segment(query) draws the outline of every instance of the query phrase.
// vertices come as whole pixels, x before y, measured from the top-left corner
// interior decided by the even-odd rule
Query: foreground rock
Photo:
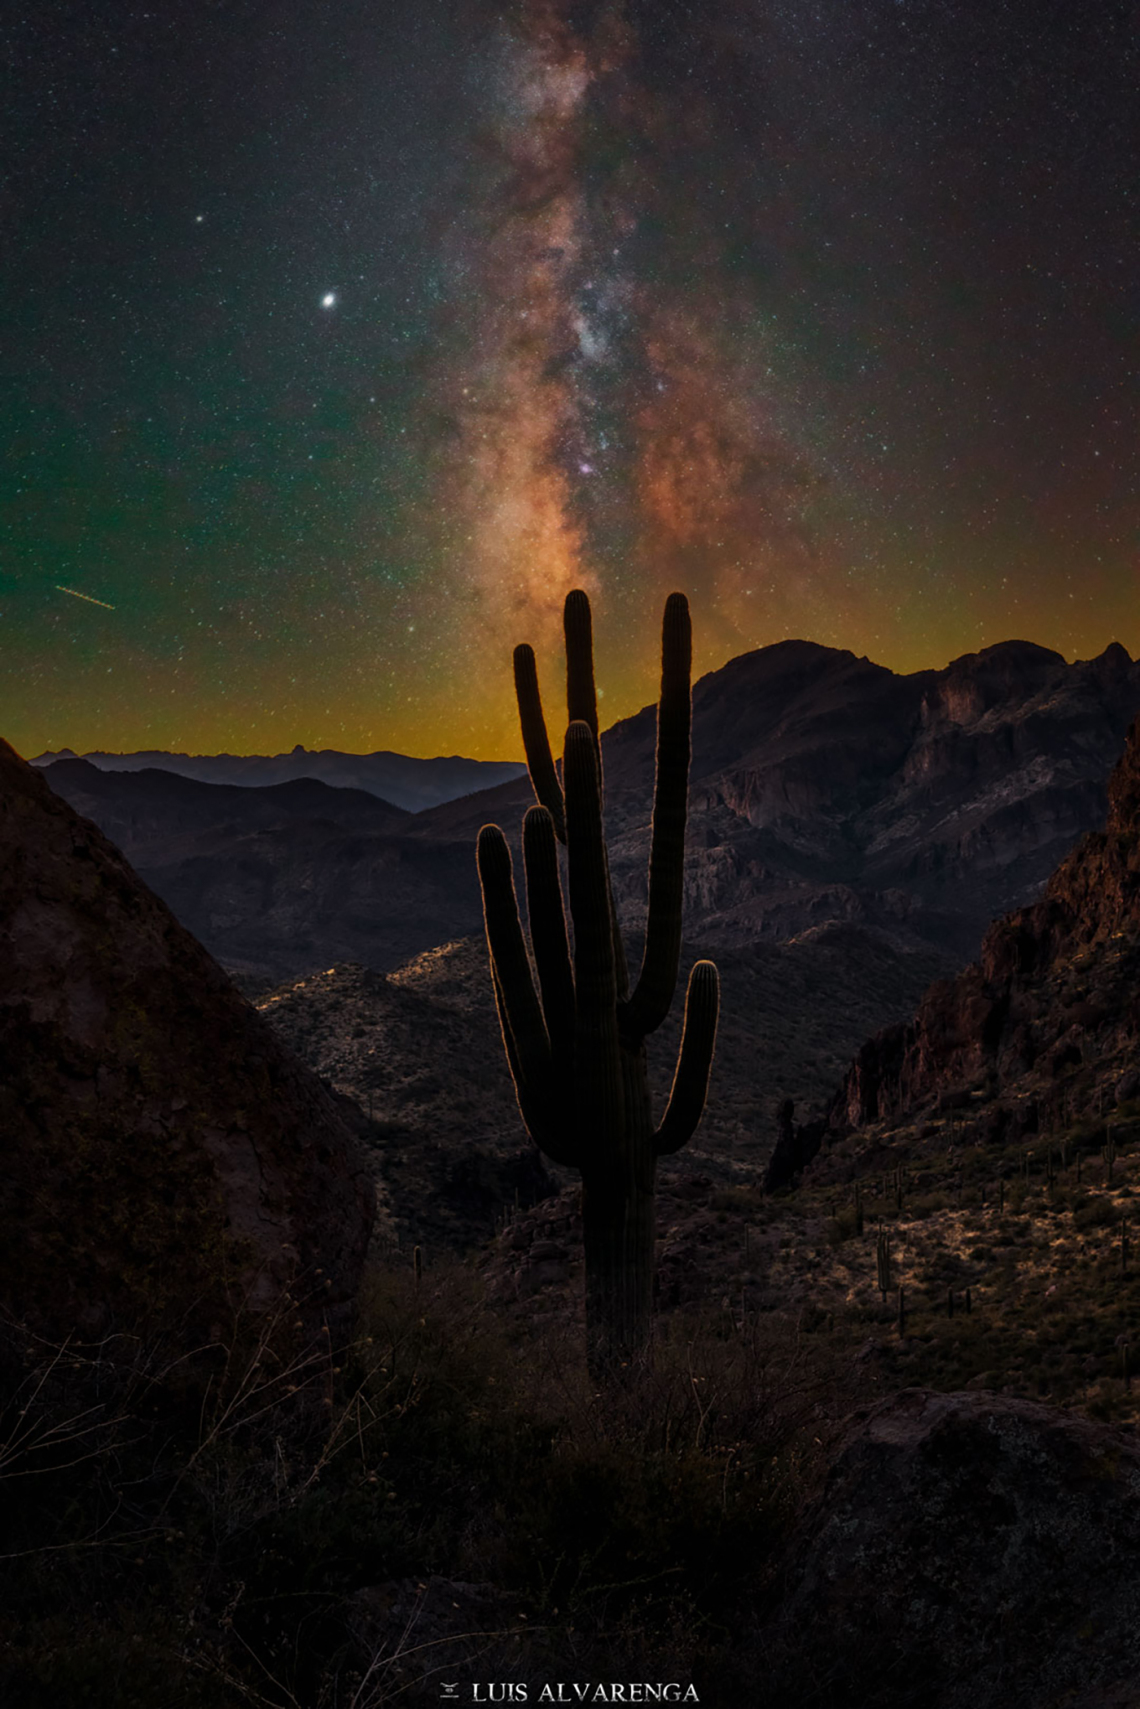
[[[175,1320],[193,1335],[214,1333],[236,1304],[268,1309],[294,1280],[311,1326],[343,1318],[356,1288],[375,1211],[375,1193],[336,1103],[312,1073],[294,1061],[206,953],[92,824],[80,818],[5,744],[0,742],[0,1116],[6,1162],[0,1180],[0,1308],[52,1337]]]
[[[788,1571],[790,1590],[766,1654],[766,1701],[823,1706],[947,1709],[1121,1709],[1140,1700],[1140,1447],[1133,1436],[1028,1402],[983,1393],[943,1395],[910,1389],[875,1407],[852,1431],[831,1469],[821,1501],[805,1526]]]

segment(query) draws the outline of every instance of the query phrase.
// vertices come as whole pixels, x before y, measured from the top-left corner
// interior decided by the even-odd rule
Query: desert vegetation
[[[945,1392],[984,1387],[1132,1427],[1137,1411],[1130,1352],[1140,1331],[1140,1284],[1130,1242],[1140,1165],[1140,1105],[1127,1103],[1033,1145],[971,1146],[960,1112],[831,1152],[819,1179],[775,1196],[686,1173],[665,1178],[660,1196],[661,1302],[649,1357],[600,1386],[583,1357],[580,1258],[544,1268],[542,1255],[579,1213],[576,1190],[505,1216],[499,1237],[470,1259],[394,1252],[368,1273],[353,1335],[335,1350],[297,1335],[295,1293],[269,1318],[235,1319],[215,1344],[186,1359],[169,1337],[118,1332],[56,1344],[6,1325],[0,1471],[4,1487],[2,1664],[6,1702],[317,1708],[436,1700],[443,1677],[691,1679],[704,1703],[731,1704],[753,1689],[757,1632],[779,1609],[788,1548],[855,1408],[909,1385]],[[889,1294],[877,1262],[881,1235],[889,1242]]]
[[[653,1364],[600,1391],[584,1366],[577,1330],[528,1331],[491,1307],[472,1269],[453,1263],[420,1270],[410,1262],[371,1273],[351,1343],[289,1352],[293,1299],[256,1327],[236,1321],[228,1338],[186,1360],[160,1338],[117,1334],[53,1345],[7,1324],[3,1344],[6,1401],[0,1452],[5,1508],[1,1661],[7,1705],[72,1704],[205,1709],[242,1702],[285,1709],[432,1700],[457,1667],[496,1679],[532,1675],[700,1679],[705,1701],[730,1700],[734,1632],[771,1593],[781,1540],[812,1482],[836,1400],[796,1332],[775,1321],[742,1338],[716,1319],[677,1313],[662,1327]]]

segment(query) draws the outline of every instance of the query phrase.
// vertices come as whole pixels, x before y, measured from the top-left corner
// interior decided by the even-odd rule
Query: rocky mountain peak
[[[943,721],[962,726],[975,723],[994,709],[1014,701],[1023,701],[1062,680],[1069,668],[1061,654],[1026,640],[1009,640],[957,658],[938,674],[923,699],[922,714],[924,723]]]
[[[1110,834],[1118,836],[1133,836],[1140,832],[1140,718],[1129,727],[1123,754],[1110,777],[1108,787],[1109,810],[1107,828]]]

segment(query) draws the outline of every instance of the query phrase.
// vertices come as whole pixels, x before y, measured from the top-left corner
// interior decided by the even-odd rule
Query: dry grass
[[[543,1667],[570,1678],[593,1666],[700,1672],[730,1648],[741,1598],[764,1596],[787,1525],[809,1492],[840,1411],[814,1346],[783,1316],[741,1334],[721,1319],[674,1318],[649,1360],[603,1391],[592,1385],[569,1327],[524,1334],[487,1305],[474,1273],[455,1263],[423,1276],[379,1271],[372,1277],[354,1341],[340,1350],[281,1351],[291,1301],[261,1335],[201,1350],[194,1373],[136,1338],[50,1348],[9,1326],[2,1440],[8,1501],[0,1659],[4,1704],[168,1705],[197,1709],[245,1702],[288,1709],[364,1708],[436,1694],[440,1669]]]

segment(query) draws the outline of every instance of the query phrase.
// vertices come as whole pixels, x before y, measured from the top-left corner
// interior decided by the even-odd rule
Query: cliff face
[[[1045,1127],[1063,1104],[1070,1117],[1102,1105],[1108,1095],[1136,1096],[1140,1082],[1133,1072],[1140,1061],[1140,718],[1128,731],[1125,749],[1108,783],[1109,812],[1105,830],[1088,834],[1054,872],[1041,901],[996,922],[985,935],[980,958],[956,978],[930,987],[912,1022],[888,1029],[863,1046],[828,1112],[828,1127],[834,1130],[912,1117],[934,1101],[981,1101],[994,1132],[1016,1123],[1021,1132]]]
[[[743,655],[695,684],[685,907],[686,933],[710,948],[785,941],[831,922],[862,924],[945,949],[962,959],[975,953],[988,920],[1032,899],[1075,840],[1104,820],[1106,781],[1130,721],[1140,709],[1140,667],[1115,643],[1096,659],[1068,664],[1061,655],[1028,642],[1012,641],[957,659],[943,670],[898,675],[852,653],[791,640]],[[643,918],[646,899],[645,863],[654,765],[655,719],[652,707],[614,726],[603,738],[612,875],[620,907],[631,926]],[[417,816],[408,827],[409,839],[472,836],[492,818],[512,836],[531,797],[526,781]],[[553,689],[548,710],[552,732],[560,724]]]
[[[213,961],[92,824],[76,815],[6,744],[0,742],[0,1120],[4,1157],[0,1183],[0,1307],[49,1335],[176,1318],[193,1333],[207,1334],[241,1301],[255,1311],[270,1306],[294,1278],[311,1326],[346,1313],[358,1280],[375,1208],[374,1191],[336,1104],[314,1075],[294,1062]]]

